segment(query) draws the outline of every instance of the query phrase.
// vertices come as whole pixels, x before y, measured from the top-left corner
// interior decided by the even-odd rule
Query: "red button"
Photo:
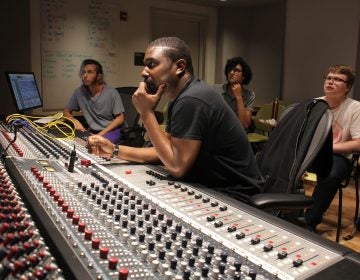
[[[102,247],[100,250],[100,258],[103,259],[107,259],[108,254],[109,252],[109,248],[107,247]]]
[[[86,230],[85,233],[85,240],[91,240],[92,234],[92,230]]]
[[[13,273],[15,274],[21,271],[25,268],[25,264],[23,262],[19,261],[15,261],[13,271],[14,269]]]
[[[109,260],[109,264],[108,268],[111,270],[115,270],[118,262],[118,259],[115,257],[110,257]]]
[[[78,225],[79,223],[80,217],[78,215],[74,215],[72,220],[72,224],[74,225]]]
[[[67,212],[67,218],[72,218],[74,214],[74,210],[72,209],[68,209]]]
[[[64,199],[62,198],[61,197],[58,201],[58,206],[62,206],[64,203]]]
[[[85,230],[86,225],[85,222],[81,222],[78,227],[78,231],[80,232],[84,232]]]
[[[53,200],[56,201],[58,201],[60,197],[60,194],[59,193],[55,193],[53,196]]]
[[[99,249],[100,242],[100,238],[96,238],[98,237],[92,239],[92,248],[95,249]]]
[[[91,161],[86,159],[82,159],[81,161],[81,165],[86,166],[87,167],[91,165]]]
[[[54,267],[50,264],[45,264],[44,267],[45,271],[50,272],[54,270]]]
[[[119,271],[119,278],[117,279],[122,280],[127,280],[128,274],[129,274],[129,270],[126,268],[120,268]]]
[[[68,210],[68,204],[64,203],[62,206],[62,211],[65,212]]]

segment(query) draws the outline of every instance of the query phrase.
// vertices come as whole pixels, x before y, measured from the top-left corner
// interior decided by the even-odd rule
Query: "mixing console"
[[[58,279],[62,279],[62,272],[57,265],[47,247],[41,235],[35,225],[18,192],[8,174],[3,164],[0,164],[0,256],[0,279],[15,279],[21,276],[25,279],[43,279],[47,278]]]
[[[65,140],[49,139],[36,133],[29,128],[22,128],[18,133],[16,142],[10,145],[5,159],[6,167],[18,191],[31,212],[55,258],[61,265],[61,269],[52,269],[51,273],[63,274],[76,279],[306,279],[320,279],[329,271],[337,278],[336,272],[343,273],[338,267],[347,269],[346,273],[359,274],[358,256],[348,249],[323,239],[267,214],[202,187],[176,181],[162,168],[106,160],[87,153],[84,139]],[[1,129],[0,142],[3,148],[7,147],[14,136],[4,124]],[[69,172],[69,157],[75,146],[76,158],[73,169]]]

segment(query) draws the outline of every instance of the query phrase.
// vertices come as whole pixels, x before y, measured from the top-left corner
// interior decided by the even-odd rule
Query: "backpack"
[[[332,118],[332,114],[326,101],[321,99],[310,99],[303,102],[293,105],[290,110],[286,110],[285,114],[280,119],[276,127],[272,132],[268,141],[257,158],[257,163],[261,173],[265,179],[264,192],[269,193],[295,193],[301,177],[307,169],[308,170],[325,177],[330,171],[332,163],[332,132],[331,128]],[[327,118],[323,118],[325,114]]]

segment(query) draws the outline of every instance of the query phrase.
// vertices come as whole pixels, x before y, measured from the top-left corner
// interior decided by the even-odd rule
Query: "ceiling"
[[[173,1],[194,4],[204,6],[209,6],[218,8],[225,7],[233,7],[250,6],[254,6],[283,1],[284,0],[229,0],[225,1],[215,0],[170,0]]]

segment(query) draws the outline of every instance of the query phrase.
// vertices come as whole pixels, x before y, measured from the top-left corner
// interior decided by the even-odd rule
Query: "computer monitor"
[[[6,77],[9,84],[10,89],[15,102],[15,104],[19,113],[23,113],[30,110],[41,107],[43,105],[40,93],[38,89],[35,76],[33,72],[5,72]]]

